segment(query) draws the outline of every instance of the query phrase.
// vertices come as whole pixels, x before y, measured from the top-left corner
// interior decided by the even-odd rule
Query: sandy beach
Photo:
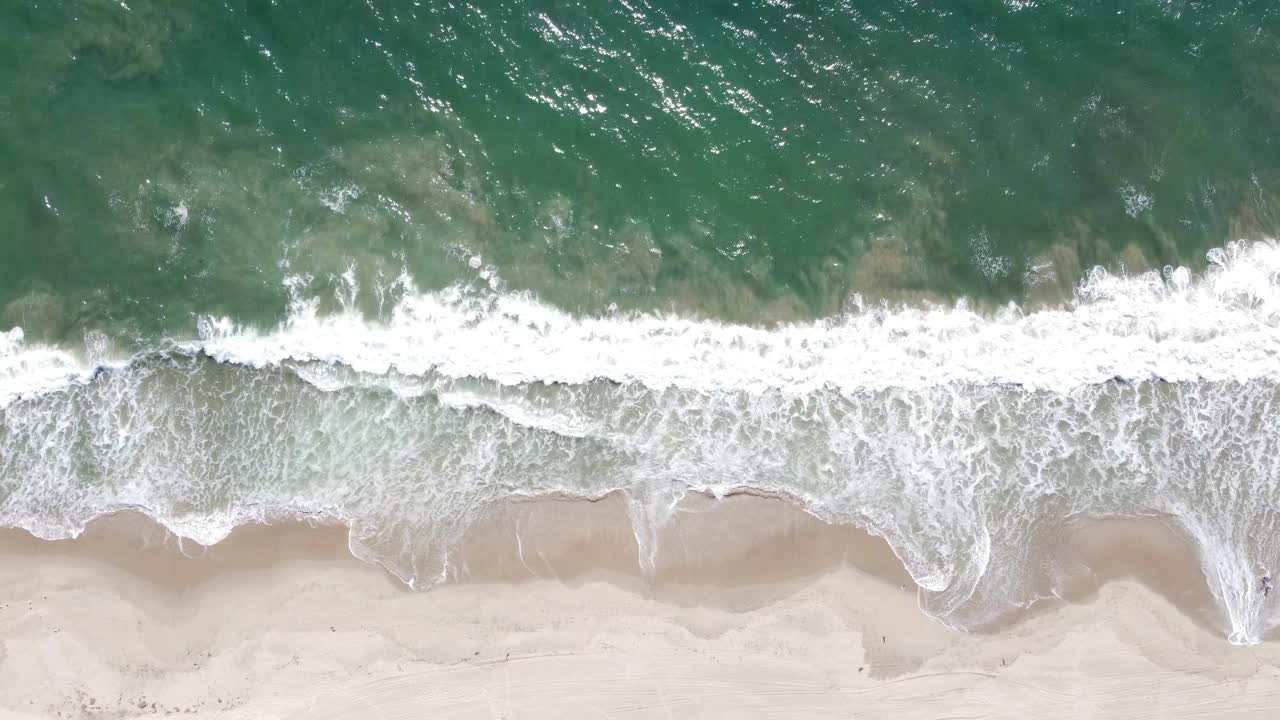
[[[578,720],[1280,719],[1280,561],[1280,2],[640,0],[636,2],[8,0],[0,31],[0,720]]]
[[[653,574],[641,574],[620,500],[512,503],[475,531],[462,548],[456,579],[428,591],[410,591],[389,573],[350,556],[345,528],[294,523],[244,528],[211,548],[182,544],[142,517],[122,515],[100,520],[77,540],[50,542],[9,530],[0,541],[0,716],[15,718],[116,718],[167,715],[219,718],[821,718],[1116,717],[1255,717],[1280,702],[1280,655],[1274,643],[1234,647],[1221,636],[1188,549],[1149,522],[1096,523],[1058,538],[1065,564],[1091,563],[1065,586],[1069,600],[1041,603],[979,633],[961,632],[927,619],[917,607],[914,587],[885,543],[854,528],[828,526],[778,499],[739,496],[693,503],[668,531]],[[758,542],[726,553],[726,531],[754,527]]]

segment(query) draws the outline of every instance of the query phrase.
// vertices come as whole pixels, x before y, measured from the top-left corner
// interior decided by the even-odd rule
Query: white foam
[[[1012,266],[1012,260],[1007,256],[999,256],[994,254],[990,238],[986,231],[982,232],[970,239],[969,245],[972,255],[972,262],[982,275],[990,281],[993,281],[1008,275]]]
[[[0,414],[7,452],[0,454],[0,482],[12,481],[3,520],[49,537],[75,532],[97,513],[137,507],[186,536],[214,542],[240,521],[273,513],[306,512],[350,520],[360,557],[405,558],[393,571],[413,584],[441,576],[440,553],[489,505],[513,494],[626,492],[643,564],[654,562],[658,532],[685,488],[722,494],[726,488],[747,487],[794,497],[827,517],[856,519],[888,539],[922,589],[925,611],[960,624],[983,618],[991,606],[1031,598],[1025,565],[1040,518],[1156,514],[1176,519],[1200,547],[1207,581],[1222,602],[1234,642],[1260,638],[1263,607],[1253,595],[1255,566],[1280,567],[1273,509],[1280,494],[1280,390],[1280,247],[1241,243],[1211,253],[1207,273],[1172,268],[1133,277],[1093,270],[1063,308],[1027,313],[1011,306],[987,315],[967,306],[923,308],[858,307],[844,318],[765,329],[654,315],[570,316],[527,296],[461,289],[422,293],[402,277],[376,295],[386,319],[371,321],[356,310],[356,271],[338,278],[340,312],[324,315],[304,276],[290,278],[288,319],[270,331],[242,328],[228,318],[201,317],[198,337],[180,348],[250,367],[287,366],[312,389],[281,373],[258,373],[173,355],[44,402],[20,403]],[[24,345],[21,330],[0,334],[0,361],[10,363],[9,386],[30,394],[90,376],[83,368],[111,354],[108,338],[86,334],[87,357]],[[1234,381],[1230,386],[1196,382],[1126,386],[1104,381],[1115,378]],[[1056,392],[1020,392],[1009,383]],[[378,393],[335,391],[370,386]]]
[[[1126,214],[1133,218],[1137,218],[1141,214],[1151,210],[1154,204],[1153,197],[1138,187],[1130,183],[1125,183],[1121,189],[1121,195],[1124,203]]]
[[[345,214],[348,202],[358,199],[362,193],[362,189],[354,185],[345,185],[331,188],[319,194],[320,202],[327,208],[337,214]]]
[[[35,397],[91,378],[95,368],[64,350],[25,342],[24,329],[16,327],[6,331],[0,331],[0,408],[6,407],[13,402],[28,397]]]
[[[952,307],[911,308],[868,305],[854,297],[850,314],[835,319],[763,328],[652,314],[576,318],[525,294],[480,293],[459,287],[420,294],[407,277],[396,278],[392,288],[397,299],[385,322],[368,321],[354,308],[357,289],[351,276],[339,294],[344,311],[322,316],[317,298],[303,297],[308,278],[288,278],[291,300],[286,321],[270,332],[242,326],[227,317],[203,316],[197,322],[198,339],[177,343],[184,352],[204,352],[220,361],[264,368],[289,361],[338,364],[360,373],[485,378],[508,386],[529,383],[582,383],[598,379],[662,389],[773,391],[802,394],[827,385],[843,391],[925,387],[951,383],[1016,384],[1032,389],[1058,390],[1111,380],[1217,381],[1280,378],[1280,246],[1273,242],[1237,243],[1209,252],[1209,270],[1196,276],[1183,267],[1131,276],[1093,269],[1064,307],[1025,313],[1013,303],[990,315],[973,310],[964,300]],[[90,379],[104,358],[83,359],[61,348],[25,343],[21,327],[0,332],[0,406]],[[325,382],[327,390],[346,386]]]
[[[588,424],[564,412],[532,407],[527,403],[519,401],[488,397],[476,392],[456,391],[448,391],[437,394],[442,405],[455,408],[485,408],[497,413],[517,425],[553,433],[567,437],[581,438],[589,436],[590,431]]]
[[[385,323],[368,322],[353,309],[323,317],[314,302],[296,301],[287,321],[270,333],[237,326],[225,317],[201,320],[199,341],[181,344],[188,352],[202,351],[219,360],[261,368],[291,361],[341,364],[362,373],[478,377],[509,385],[532,383],[582,383],[598,379],[662,388],[806,393],[824,385],[847,391],[960,383],[1021,385],[1031,389],[1063,389],[1111,380],[1226,381],[1280,377],[1280,247],[1273,243],[1238,243],[1209,254],[1210,268],[1198,277],[1183,268],[1130,276],[1094,269],[1065,307],[1026,313],[1012,304],[989,316],[962,302],[953,307],[911,308],[867,307],[855,299],[856,311],[842,318],[767,329],[653,314],[576,318],[523,294],[481,295],[459,288],[427,293],[405,292]]]

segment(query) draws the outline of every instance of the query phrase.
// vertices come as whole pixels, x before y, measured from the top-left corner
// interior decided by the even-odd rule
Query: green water
[[[910,302],[970,297],[993,302],[1061,299],[1093,264],[1134,269],[1203,262],[1203,252],[1237,237],[1270,237],[1280,222],[1280,147],[1274,138],[1280,106],[1280,9],[1262,2],[669,2],[206,2],[47,0],[5,3],[0,23],[0,326],[22,325],[30,337],[77,341],[87,329],[103,329],[123,341],[192,336],[198,314],[227,315],[249,324],[274,324],[286,311],[285,277],[309,275],[317,294],[349,267],[368,289],[406,272],[424,289],[491,282],[503,290],[527,290],[574,313],[600,313],[611,305],[757,323],[838,314],[851,293]]]

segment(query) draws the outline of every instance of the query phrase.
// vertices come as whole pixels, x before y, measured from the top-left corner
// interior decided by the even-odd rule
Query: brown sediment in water
[[[1037,601],[1028,607],[1010,610],[978,628],[982,633],[1000,632],[1053,610],[1062,603],[1087,604],[1094,602],[1107,583],[1132,579],[1161,596],[1205,631],[1226,635],[1219,608],[1206,582],[1194,542],[1170,519],[1155,515],[1126,517],[1077,517],[1044,521],[1034,542],[1026,570]]]
[[[539,498],[505,503],[470,530],[455,553],[456,569],[449,577],[467,582],[509,582],[540,578],[575,583],[607,576],[617,583],[669,602],[688,602],[691,589],[718,591],[722,602],[738,607],[766,604],[825,573],[847,566],[913,592],[916,585],[886,541],[853,525],[828,523],[785,498],[744,491],[717,498],[700,494],[687,495],[655,538],[656,552],[650,563],[644,563],[623,494],[614,492],[592,502],[570,497]],[[750,593],[734,595],[733,589],[749,588]]]

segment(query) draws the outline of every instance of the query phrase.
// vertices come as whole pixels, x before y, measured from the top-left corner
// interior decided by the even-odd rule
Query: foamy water
[[[742,486],[788,494],[831,519],[859,522],[887,538],[921,587],[921,608],[944,621],[966,626],[1033,599],[1027,552],[1039,530],[1069,517],[1163,513],[1194,537],[1232,642],[1256,642],[1271,621],[1256,579],[1280,562],[1280,312],[1280,247],[1239,243],[1213,253],[1200,276],[1181,268],[1132,277],[1093,271],[1062,308],[1025,313],[1013,305],[989,315],[964,306],[928,308],[861,307],[829,321],[761,329],[647,314],[576,318],[525,296],[465,291],[420,292],[402,278],[386,318],[372,321],[354,312],[355,282],[344,287],[344,312],[324,316],[298,283],[287,321],[276,329],[247,329],[226,318],[201,318],[198,338],[112,366],[99,354],[28,345],[18,329],[0,335],[0,523],[54,538],[75,535],[94,515],[137,506],[188,538],[214,543],[240,522],[298,512],[325,514],[351,523],[353,549],[420,587],[447,577],[449,547],[486,508],[512,495],[564,492],[591,497],[622,489],[628,496],[643,563],[652,561],[656,533],[682,495],[694,490],[721,494]]]
[[[960,306],[932,309],[868,307],[855,299],[856,311],[839,319],[767,329],[649,315],[579,319],[523,295],[473,295],[458,289],[423,295],[401,280],[407,290],[385,323],[371,324],[353,312],[321,317],[314,301],[296,300],[288,323],[264,334],[222,318],[204,318],[199,341],[182,345],[190,352],[202,351],[221,361],[262,368],[290,361],[336,363],[363,373],[481,377],[506,385],[540,382],[579,384],[596,380],[641,384],[653,390],[669,388],[809,393],[823,387],[850,390],[920,387],[953,383],[1018,384],[1030,389],[1062,389],[1110,380],[1222,381],[1280,377],[1276,275],[1280,270],[1280,249],[1268,243],[1213,251],[1209,272],[1194,281],[1185,267],[1133,277],[1114,276],[1100,269],[1092,272],[1068,307],[1026,314],[1012,304],[993,316]]]

